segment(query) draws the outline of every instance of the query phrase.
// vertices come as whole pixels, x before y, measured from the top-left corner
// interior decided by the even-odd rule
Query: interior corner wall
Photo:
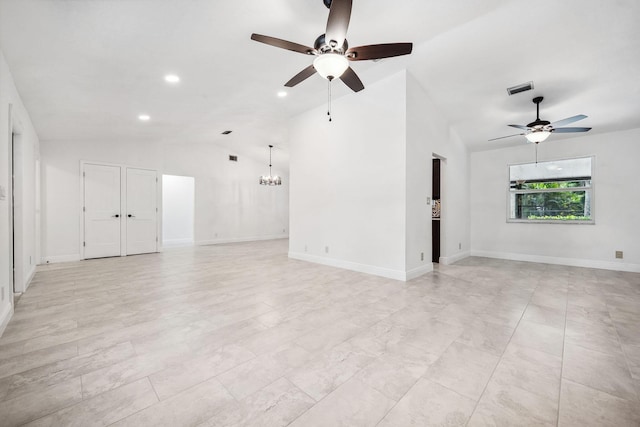
[[[469,156],[465,145],[451,129],[448,122],[431,100],[427,92],[409,72],[407,78],[407,260],[406,271],[419,273],[432,268],[431,223],[431,207],[427,202],[427,197],[432,197],[432,160],[434,153],[444,158],[441,164],[441,197],[442,202],[441,227],[441,263],[452,263],[469,255],[470,229],[469,204]],[[421,261],[421,253],[424,253],[424,261]]]
[[[291,121],[289,136],[291,185],[290,194],[290,229],[289,256],[295,258],[402,280],[406,278],[405,242],[406,228],[406,72],[401,72],[370,85],[364,91],[332,100],[333,122],[328,122],[325,105],[294,117]]]
[[[9,156],[12,132],[14,127],[20,134],[20,168],[22,172],[22,187],[20,197],[22,203],[21,210],[21,217],[18,222],[22,224],[22,228],[19,232],[22,239],[22,250],[17,258],[22,260],[22,265],[15,265],[22,273],[22,288],[26,288],[35,271],[37,247],[36,224],[36,174],[35,167],[39,154],[39,140],[28,113],[23,104],[13,81],[9,67],[1,51],[0,54],[0,184],[6,192],[6,197],[0,200],[0,286],[4,293],[4,299],[0,300],[0,335],[9,319],[13,308],[12,303],[12,267],[10,263],[11,255],[13,250],[11,240],[11,178],[9,173],[11,160]],[[10,120],[13,124],[10,129]],[[9,112],[11,108],[11,119]]]
[[[636,176],[638,159],[640,155],[640,129],[609,133],[588,135],[563,140],[554,140],[553,136],[539,146],[539,159],[543,161],[590,156],[595,156],[595,166],[593,178],[593,212],[596,224],[506,223],[507,210],[508,164],[530,162],[534,160],[534,146],[526,144],[518,147],[471,153],[471,238],[472,255],[518,260],[636,272],[640,272],[640,223],[637,216],[640,211],[640,201]],[[624,259],[615,259],[616,250],[624,251]]]
[[[287,171],[274,168],[274,173],[283,176],[283,186],[267,187],[258,184],[258,177],[264,173],[264,161],[257,161],[245,156],[239,156],[239,162],[230,162],[228,158],[229,152],[217,146],[202,144],[177,144],[119,141],[104,142],[64,141],[44,141],[41,145],[42,169],[43,262],[70,261],[80,259],[81,211],[81,188],[80,161],[88,161],[117,164],[158,170],[160,174],[178,175],[195,177],[195,209],[194,234],[195,244],[206,244],[284,238],[288,237],[288,185],[289,181]]]

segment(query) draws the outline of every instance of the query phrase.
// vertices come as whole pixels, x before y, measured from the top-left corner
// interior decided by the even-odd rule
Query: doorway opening
[[[194,244],[194,228],[195,178],[187,176],[163,175],[162,180],[162,242],[164,247],[190,246]]]
[[[432,262],[439,263],[441,252],[441,158],[433,158],[432,161]]]
[[[10,148],[11,152],[10,165],[11,171],[10,175],[11,179],[11,210],[10,214],[11,220],[10,224],[11,230],[11,271],[12,291],[16,300],[25,290],[25,280],[24,273],[25,269],[24,256],[23,201],[23,157],[20,133],[12,126],[13,129],[11,135]]]

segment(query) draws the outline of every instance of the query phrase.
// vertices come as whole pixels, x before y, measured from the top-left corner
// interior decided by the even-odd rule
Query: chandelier
[[[259,182],[262,185],[268,185],[270,186],[281,185],[282,183],[281,177],[277,176],[273,176],[271,170],[272,166],[271,157],[271,151],[273,147],[273,145],[269,145],[269,175],[267,176],[261,176]]]

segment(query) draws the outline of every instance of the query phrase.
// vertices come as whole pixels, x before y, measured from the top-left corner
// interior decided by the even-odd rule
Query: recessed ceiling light
[[[283,98],[287,96],[287,92],[285,91],[279,91],[277,94],[278,97]]]
[[[150,120],[150,116],[146,114],[142,114],[138,116],[138,119],[141,121],[148,121]]]
[[[165,81],[169,83],[176,83],[180,82],[180,77],[176,75],[171,74],[164,76]]]

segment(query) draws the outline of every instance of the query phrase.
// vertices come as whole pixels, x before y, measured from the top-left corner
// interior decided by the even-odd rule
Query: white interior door
[[[149,170],[132,168],[126,168],[126,204],[127,208],[126,223],[126,241],[127,255],[157,252],[157,172],[153,170]]]
[[[117,166],[112,166],[93,164],[84,164],[83,177],[84,207],[84,258],[95,258],[115,256],[121,256],[121,168]]]

